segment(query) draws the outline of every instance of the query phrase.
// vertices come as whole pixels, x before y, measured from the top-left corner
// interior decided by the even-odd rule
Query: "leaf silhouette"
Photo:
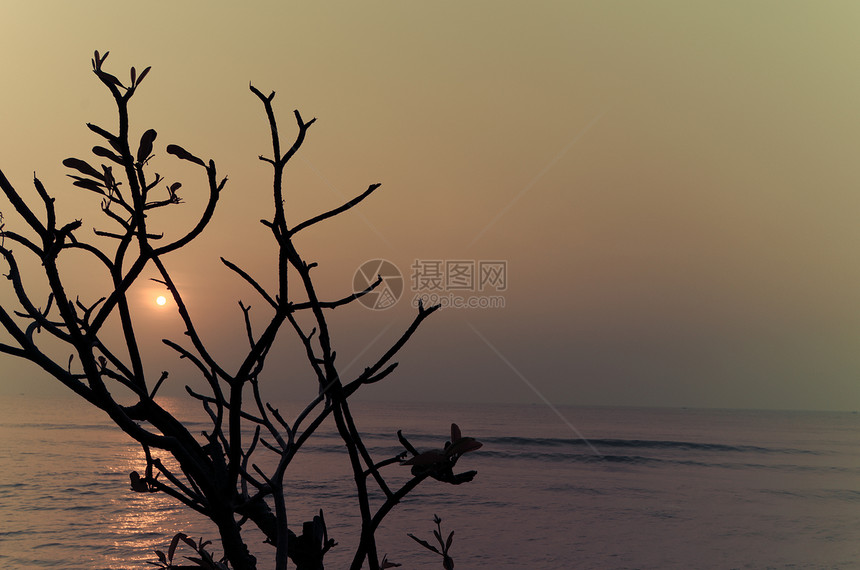
[[[187,538],[186,534],[180,532],[175,535],[172,540],[170,546],[168,550],[168,557],[170,561],[172,561],[177,547],[180,540],[183,540]]]
[[[94,146],[92,152],[98,156],[104,157],[109,159],[121,165],[123,164],[122,158],[118,155],[111,151],[103,147],[99,146]]]
[[[114,135],[102,128],[98,126],[91,123],[87,123],[86,125],[89,129],[103,137],[108,140],[113,140],[117,138]]]
[[[109,73],[100,70],[96,72],[99,77],[105,81],[113,84],[120,87],[124,87],[117,77]]]
[[[148,66],[142,71],[137,80],[137,85],[139,85],[143,80],[146,75],[147,75],[151,68],[151,66]]]
[[[120,139],[111,139],[108,141],[111,147],[115,150],[117,154],[121,156],[123,152],[122,146],[119,140]]]
[[[459,456],[471,451],[481,448],[483,444],[471,437],[464,437],[452,443],[446,450],[446,456]]]
[[[151,154],[153,147],[153,143],[157,136],[157,132],[153,129],[149,129],[142,135],[137,155],[137,161],[142,164]]]
[[[196,163],[202,166],[206,166],[203,160],[193,155],[180,146],[173,144],[169,144],[166,149],[167,153],[171,154],[181,159]]]
[[[96,182],[92,180],[86,179],[78,179],[73,182],[73,185],[87,189],[98,193],[103,194],[104,192],[101,186]]]
[[[104,180],[104,175],[98,171],[88,163],[80,159],[74,158],[68,158],[63,161],[63,165],[76,170],[85,175]]]
[[[408,536],[426,548],[441,555],[442,554],[436,547],[421,539],[410,533],[408,533]]]
[[[455,423],[451,423],[451,442],[454,443],[458,441],[462,437],[460,427]]]

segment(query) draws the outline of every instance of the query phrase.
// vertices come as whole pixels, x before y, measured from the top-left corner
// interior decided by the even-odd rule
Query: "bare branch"
[[[249,314],[251,308],[250,306],[246,307],[241,301],[237,301],[243,313],[243,315],[247,337],[250,345],[253,349],[255,343]]]
[[[334,309],[354,301],[362,297],[372,291],[380,285],[383,280],[381,276],[377,276],[377,279],[366,288],[360,292],[354,293],[337,301],[329,302],[322,301],[318,302],[319,307],[327,309]],[[302,303],[294,303],[289,306],[293,311],[307,309],[313,306],[310,302],[306,302]]]
[[[8,180],[2,170],[0,170],[0,187],[15,209],[33,230],[38,234],[44,238],[46,233],[45,227],[23,200],[15,189]]]
[[[401,336],[398,340],[375,364],[369,367],[355,380],[345,386],[344,390],[347,397],[353,393],[363,384],[369,383],[376,373],[392,359],[406,343],[418,328],[423,321],[431,314],[440,308],[440,304],[425,309],[422,302],[420,300],[418,313],[410,326]]]
[[[157,392],[163,382],[167,379],[168,375],[168,371],[162,371],[161,375],[159,379],[153,389],[150,395],[150,399],[154,399]]]
[[[278,305],[259,284],[259,283],[243,270],[231,262],[222,257],[221,256],[221,261],[230,269],[238,274],[256,290],[273,308],[277,309]]]
[[[382,185],[379,183],[370,185],[366,191],[339,207],[314,217],[297,225],[288,232],[290,236],[294,235],[305,228],[335,216],[348,210],[358,204]]]

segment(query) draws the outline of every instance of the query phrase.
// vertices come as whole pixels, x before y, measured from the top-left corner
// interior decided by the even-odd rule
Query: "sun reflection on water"
[[[109,503],[107,525],[112,538],[109,557],[109,568],[128,568],[130,563],[140,564],[157,559],[154,550],[166,550],[171,538],[178,532],[215,539],[217,534],[210,527],[207,520],[195,512],[181,506],[172,498],[162,493],[138,493],[131,490],[129,484],[127,492],[111,496]],[[128,445],[110,468],[112,472],[123,476],[128,482],[128,474],[133,471],[144,472],[146,463],[145,452],[138,446]],[[173,460],[167,457],[162,457],[162,461],[169,467]]]

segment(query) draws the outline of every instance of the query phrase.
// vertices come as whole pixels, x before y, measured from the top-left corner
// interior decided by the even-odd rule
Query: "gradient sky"
[[[292,109],[318,121],[288,172],[288,210],[293,223],[339,204],[376,181],[383,187],[359,209],[307,232],[300,243],[308,259],[319,261],[320,289],[334,298],[348,292],[355,269],[368,258],[391,259],[409,280],[413,260],[506,260],[509,280],[504,309],[449,309],[433,316],[402,354],[399,374],[367,390],[368,398],[765,408],[860,409],[860,222],[860,6],[853,2],[564,2],[552,2],[252,2],[3,2],[0,71],[0,167],[20,190],[32,193],[31,176],[35,170],[71,217],[85,216],[85,227],[100,226],[91,196],[72,191],[60,161],[69,156],[85,157],[96,140],[83,124],[90,121],[112,129],[115,119],[109,96],[90,71],[91,50],[112,51],[106,68],[124,78],[130,65],[153,68],[132,103],[133,132],[158,129],[156,170],[183,183],[185,203],[164,224],[190,223],[204,193],[198,173],[163,153],[171,141],[215,161],[230,181],[210,232],[170,264],[212,342],[226,355],[238,354],[242,341],[240,298],[263,314],[263,303],[217,261],[222,254],[272,284],[271,243],[258,219],[269,216],[268,168],[255,157],[269,152],[265,117],[247,83],[275,92],[284,139],[293,134]],[[384,312],[352,307],[333,316],[340,363],[357,373],[409,324],[410,287],[397,306]],[[175,319],[155,306],[156,285],[138,288],[141,332],[150,335],[151,375],[169,368],[174,390],[190,371],[156,341],[162,336],[178,337]],[[289,381],[304,395],[316,389],[293,339],[286,333],[272,383]],[[0,361],[0,394],[57,390],[31,368],[6,358]],[[18,225],[4,200],[7,228]]]

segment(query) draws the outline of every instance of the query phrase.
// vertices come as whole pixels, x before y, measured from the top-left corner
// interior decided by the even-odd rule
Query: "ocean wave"
[[[619,449],[617,448],[640,449],[673,450],[730,453],[772,453],[818,455],[816,451],[792,448],[767,447],[748,445],[740,445],[669,440],[614,439],[545,438],[530,438],[511,436],[504,436],[481,439],[487,446],[510,447],[542,447],[547,448],[570,447],[585,447]]]
[[[711,469],[744,470],[766,470],[779,472],[814,473],[821,474],[827,472],[854,475],[860,474],[858,468],[833,465],[808,465],[792,463],[772,463],[749,461],[727,461],[725,455],[701,456],[694,459],[686,457],[652,456],[637,454],[626,455],[604,453],[600,447],[595,448],[598,452],[583,447],[580,452],[575,453],[558,451],[554,452],[529,450],[482,449],[480,453],[485,460],[495,459],[506,462],[525,461],[536,464],[597,464],[627,466],[645,466],[657,468],[668,466],[678,466]]]
[[[39,422],[37,423],[0,423],[0,429],[27,429],[53,431],[54,430],[96,430],[100,431],[107,430],[113,431],[118,429],[113,423],[95,424],[71,423],[47,423]]]

